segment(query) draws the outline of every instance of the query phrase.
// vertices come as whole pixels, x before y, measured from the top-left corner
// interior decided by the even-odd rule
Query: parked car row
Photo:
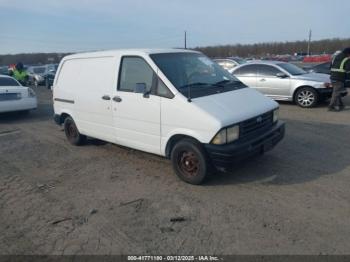
[[[32,66],[28,67],[27,71],[29,75],[29,83],[35,86],[43,85],[48,88],[52,86],[58,65],[59,64],[48,64],[50,65],[36,66]]]
[[[253,88],[259,91],[265,95],[279,101],[291,101],[304,108],[314,107],[320,102],[331,97],[332,93],[332,86],[329,74],[308,72],[293,64],[279,61],[262,61],[254,61],[231,68],[221,64],[221,66],[236,77],[242,82],[248,86]],[[347,91],[345,91],[341,94],[346,97]]]
[[[53,85],[53,81],[55,76],[58,65],[59,64],[49,64],[47,65],[35,65],[37,66],[32,65],[28,65],[24,66],[24,68],[28,74],[29,78],[28,81],[28,85],[39,86],[39,85],[43,85],[48,88],[49,88]],[[13,66],[1,66],[0,69],[0,75],[11,75],[11,71],[15,65],[11,65]]]
[[[74,145],[82,145],[88,136],[95,138],[139,150],[163,156],[171,160],[175,173],[184,181],[193,184],[201,184],[208,176],[212,168],[224,171],[232,168],[237,161],[269,151],[283,139],[285,132],[285,125],[278,117],[279,105],[271,99],[293,101],[302,107],[311,107],[330,96],[332,91],[329,75],[307,72],[292,64],[279,61],[241,61],[236,58],[220,59],[215,62],[199,52],[179,49],[159,50],[149,50],[119,50],[71,55],[62,59],[53,87],[54,119],[58,125],[63,125],[67,140]],[[0,76],[0,112],[34,109],[37,105],[35,94],[31,88],[21,86],[17,81],[8,76]],[[32,72],[40,74],[42,70],[36,70]]]

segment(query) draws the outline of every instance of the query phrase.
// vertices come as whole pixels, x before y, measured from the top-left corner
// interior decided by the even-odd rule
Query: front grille
[[[273,113],[272,111],[247,120],[241,123],[240,124],[240,138],[243,138],[259,131],[260,131],[264,130],[273,125]]]
[[[21,99],[21,94],[19,93],[4,93],[0,94],[0,101],[4,101],[15,100]]]

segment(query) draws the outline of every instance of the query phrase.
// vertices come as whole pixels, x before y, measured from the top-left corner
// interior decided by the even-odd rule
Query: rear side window
[[[257,65],[246,65],[241,67],[235,71],[234,72],[233,74],[239,76],[256,76],[257,74]]]
[[[261,76],[273,76],[275,77],[277,73],[280,73],[281,71],[274,67],[269,65],[259,65],[258,68],[258,75]]]
[[[0,86],[20,86],[19,83],[15,80],[11,78],[7,77],[0,77]]]
[[[122,59],[118,90],[124,91],[133,92],[138,84],[143,83],[146,85],[146,91],[150,91],[154,83],[155,75],[152,69],[142,58],[138,57],[125,57]]]

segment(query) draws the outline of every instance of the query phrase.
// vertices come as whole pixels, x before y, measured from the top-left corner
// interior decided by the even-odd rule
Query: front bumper
[[[332,97],[333,89],[331,88],[321,88],[316,90],[318,91],[318,92],[321,97],[321,98],[326,99],[327,99]],[[348,92],[347,92],[346,88],[345,90],[341,92],[341,94],[344,98],[346,96]]]
[[[205,144],[205,147],[212,164],[218,169],[221,170],[229,169],[233,164],[250,157],[261,154],[270,150],[282,140],[285,134],[285,123],[279,120],[271,129],[247,141],[242,142],[238,141],[231,144],[221,145]]]
[[[37,98],[35,97],[27,97],[29,98],[24,98],[17,100],[0,101],[0,113],[10,112],[17,111],[27,110],[36,109],[37,107]]]

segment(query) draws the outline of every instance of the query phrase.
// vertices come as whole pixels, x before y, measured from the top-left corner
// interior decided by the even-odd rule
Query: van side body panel
[[[72,59],[64,61],[60,71],[60,76],[57,81],[54,89],[55,105],[55,112],[66,113],[72,116],[80,133],[85,135],[102,139],[115,143],[115,136],[113,124],[113,116],[111,100],[104,100],[102,97],[106,95],[110,97],[111,89],[115,86],[116,78],[116,59],[113,57],[94,57],[92,58]]]

